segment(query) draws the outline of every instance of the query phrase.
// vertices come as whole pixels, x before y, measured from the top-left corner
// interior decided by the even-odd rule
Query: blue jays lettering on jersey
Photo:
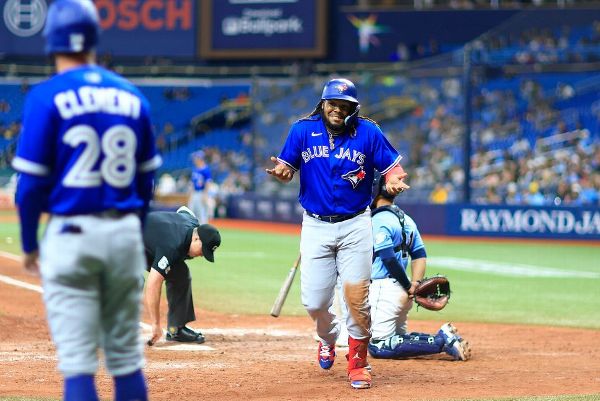
[[[211,179],[211,172],[209,167],[207,166],[200,168],[194,168],[191,175],[191,180],[193,184],[195,191],[201,191],[205,189],[207,181]]]
[[[374,176],[374,168],[384,174],[398,164],[401,157],[386,139],[378,125],[370,120],[359,117],[356,129],[356,135],[342,135],[330,137],[320,115],[315,115],[299,120],[293,124],[278,160],[296,171],[300,170],[300,184],[299,202],[307,211],[324,216],[350,214],[365,210],[371,201],[371,186]],[[309,186],[312,191],[306,191]]]
[[[149,115],[149,104],[139,90],[126,80],[98,66],[87,65],[63,72],[34,87],[28,95],[25,106],[22,132],[12,165],[20,174],[24,193],[29,186],[26,182],[32,182],[34,187],[47,189],[42,204],[42,210],[38,210],[18,191],[16,196],[19,206],[26,209],[31,206],[31,210],[19,210],[26,222],[36,221],[41,211],[59,215],[91,214],[111,209],[122,211],[145,210],[152,195],[147,184],[141,185],[140,176],[149,176],[151,181],[153,173],[161,164],[161,159],[156,150]],[[36,236],[30,233],[25,235],[29,242]],[[25,248],[38,245],[30,243]]]
[[[382,249],[398,247],[402,242],[402,233],[398,217],[392,212],[388,211],[384,211],[374,215],[372,219],[373,232],[374,236],[374,253]],[[404,217],[404,229],[408,253],[404,258],[401,251],[395,252],[396,258],[405,271],[409,261],[409,256],[414,259],[425,256],[425,246],[415,222],[411,217],[405,214]],[[389,277],[389,273],[379,256],[377,256],[374,261],[372,267],[372,279],[381,279]]]

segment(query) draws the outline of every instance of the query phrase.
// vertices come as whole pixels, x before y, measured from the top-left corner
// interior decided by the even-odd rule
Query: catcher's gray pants
[[[144,364],[142,344],[139,337],[139,319],[145,262],[140,221],[136,215],[131,214],[121,217],[73,216],[52,216],[40,247],[40,269],[48,321],[52,338],[57,348],[60,372],[66,377],[84,374],[95,374],[98,367],[97,348],[103,348],[108,372],[115,376],[126,375],[140,369]]]
[[[369,296],[369,301],[371,306],[372,332],[372,341],[381,340],[397,334],[401,335],[406,334],[407,324],[407,315],[412,307],[413,301],[408,298],[408,294],[400,284],[394,278],[386,278],[373,280],[370,287]]]

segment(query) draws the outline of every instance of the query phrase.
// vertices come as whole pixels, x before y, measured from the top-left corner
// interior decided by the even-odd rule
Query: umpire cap
[[[213,226],[209,224],[203,224],[198,227],[198,234],[202,243],[202,250],[204,258],[210,262],[214,262],[214,251],[220,246],[221,242],[221,237],[219,231]]]

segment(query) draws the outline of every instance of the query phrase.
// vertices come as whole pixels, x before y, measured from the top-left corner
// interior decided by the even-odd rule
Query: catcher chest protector
[[[404,213],[402,209],[395,205],[387,205],[374,209],[371,213],[372,217],[378,213],[385,211],[389,211],[396,215],[399,221],[401,227],[402,235],[402,241],[400,245],[394,247],[394,251],[397,252],[402,251],[402,257],[405,258],[408,256],[408,245],[405,230],[405,220]]]

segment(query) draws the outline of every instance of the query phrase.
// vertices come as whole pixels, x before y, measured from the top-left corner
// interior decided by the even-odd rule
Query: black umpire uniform
[[[221,239],[218,230],[209,224],[200,225],[196,217],[185,208],[181,208],[176,212],[152,212],[148,214],[144,225],[143,238],[147,263],[147,271],[154,269],[164,277],[166,284],[166,292],[168,303],[168,315],[167,319],[168,327],[167,339],[177,335],[178,329],[184,328],[187,323],[196,320],[194,309],[191,285],[191,274],[185,260],[192,259],[188,254],[194,229],[198,227],[198,234],[202,242],[203,255],[209,262],[214,262],[214,250],[220,245]]]

